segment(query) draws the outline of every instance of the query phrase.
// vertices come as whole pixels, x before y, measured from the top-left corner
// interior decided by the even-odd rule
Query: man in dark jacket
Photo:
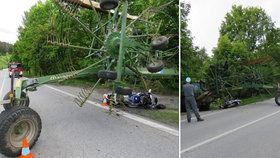
[[[198,110],[196,100],[194,94],[195,86],[191,84],[190,85],[191,79],[190,77],[187,77],[186,80],[187,83],[183,85],[184,94],[185,98],[185,104],[187,115],[187,119],[190,124],[191,120],[191,110],[193,111],[197,119],[197,121],[203,121],[203,120],[200,116]]]

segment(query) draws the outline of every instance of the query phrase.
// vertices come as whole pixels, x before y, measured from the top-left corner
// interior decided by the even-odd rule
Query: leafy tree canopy
[[[12,51],[12,47],[13,45],[6,42],[1,42],[0,40],[0,55],[3,55],[4,54]]]
[[[220,31],[221,36],[226,35],[227,35],[230,40],[233,41],[241,41],[245,42],[249,50],[253,52],[257,50],[258,50],[259,46],[265,42],[266,38],[270,31],[274,28],[274,24],[271,19],[262,8],[254,7],[246,7],[238,6],[234,5],[229,13],[226,14],[225,19],[222,23]]]

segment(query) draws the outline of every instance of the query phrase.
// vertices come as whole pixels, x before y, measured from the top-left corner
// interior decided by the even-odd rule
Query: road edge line
[[[3,98],[4,94],[3,96],[3,91],[5,80],[6,79],[4,75],[3,75],[3,79],[4,78],[1,86],[0,93],[1,94],[0,97]],[[4,71],[3,72],[4,68],[2,71],[2,74]]]
[[[159,123],[157,123],[153,121],[137,116],[118,109],[119,110],[114,109],[114,111],[123,116],[132,120],[139,122],[148,126],[152,127],[170,134],[178,137],[179,135],[179,131],[175,129],[168,127]],[[48,85],[43,85],[46,87],[51,89],[69,96],[75,98],[76,96],[72,94],[59,89],[53,87]],[[110,109],[107,107],[102,106],[98,103],[88,100],[86,102],[97,107],[108,110]]]
[[[277,111],[268,115],[262,117],[258,119],[245,124],[241,126],[228,131],[221,134],[208,139],[197,144],[187,148],[183,150],[181,150],[180,154],[182,154],[190,151],[195,149],[196,148],[197,148],[204,145],[212,142],[228,135],[242,129],[250,126],[255,124],[259,122],[275,115],[279,113],[280,113],[280,110]]]

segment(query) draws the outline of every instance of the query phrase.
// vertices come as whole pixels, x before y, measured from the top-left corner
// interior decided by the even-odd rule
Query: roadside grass
[[[272,96],[268,94],[266,94],[264,95],[254,96],[249,98],[243,99],[242,98],[241,105],[242,106],[243,106],[254,103],[263,101],[269,99],[273,98],[276,94]]]
[[[137,114],[144,117],[149,118],[149,119],[164,123],[172,126],[177,127],[179,126],[179,114],[178,110],[173,109],[155,110],[151,110],[143,109],[135,113]]]

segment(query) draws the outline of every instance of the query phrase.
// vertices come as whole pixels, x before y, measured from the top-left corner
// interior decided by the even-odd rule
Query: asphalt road
[[[31,150],[37,158],[124,158],[177,158],[179,155],[179,137],[171,132],[167,132],[161,129],[162,125],[156,123],[148,125],[145,123],[141,123],[141,121],[145,122],[145,119],[140,119],[136,116],[130,115],[125,116],[109,115],[107,110],[88,103],[84,107],[80,108],[74,104],[72,95],[76,95],[77,91],[67,88],[59,87],[59,90],[54,90],[55,86],[42,86],[35,92],[30,92],[29,95],[31,102],[30,107],[40,114],[43,125],[42,132],[38,142],[32,150]],[[0,93],[1,99],[9,89],[10,81],[8,77],[8,71],[0,71]],[[1,154],[0,158],[5,158]],[[4,109],[0,107],[1,112]]]
[[[277,106],[273,99],[246,106],[229,109],[213,112],[203,113],[205,120],[204,122],[198,122],[194,119],[189,125],[185,120],[181,122],[181,158],[254,158],[278,158],[280,154],[280,141],[279,137],[280,125],[280,107]],[[186,119],[186,115],[182,115],[182,120]]]

